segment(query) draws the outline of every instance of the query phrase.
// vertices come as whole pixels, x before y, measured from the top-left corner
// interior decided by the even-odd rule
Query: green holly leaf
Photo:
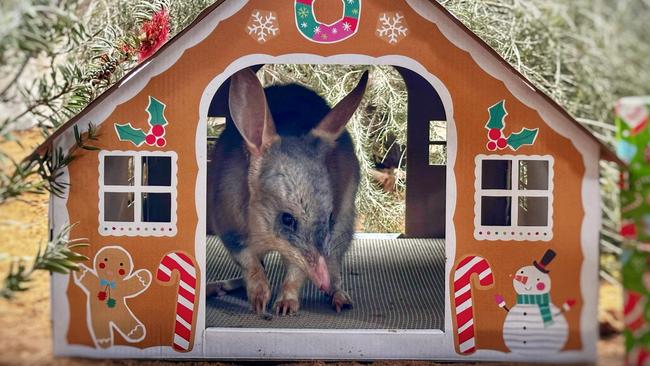
[[[523,128],[520,132],[512,133],[507,139],[507,143],[512,149],[516,151],[518,149],[523,145],[532,145],[534,142],[538,133],[539,128],[533,129]]]
[[[164,115],[164,110],[166,105],[155,98],[149,95],[149,102],[146,110],[149,115],[149,119],[148,121],[151,126],[158,125],[165,125],[168,123]]]
[[[502,130],[505,128],[505,124],[504,120],[507,113],[504,105],[506,100],[502,100],[495,104],[488,109],[489,115],[489,119],[485,126],[486,129],[497,129]]]
[[[141,130],[143,129],[137,129],[132,126],[130,122],[125,124],[115,124],[115,129],[117,134],[120,141],[128,141],[132,142],[136,146],[140,146],[145,141],[146,133]]]

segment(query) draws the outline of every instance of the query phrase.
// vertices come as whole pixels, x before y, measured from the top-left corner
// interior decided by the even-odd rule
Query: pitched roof
[[[602,159],[616,163],[623,167],[627,167],[627,164],[620,159],[609,147],[598,139],[584,126],[580,123],[555,101],[529,81],[525,76],[504,59],[492,48],[445,8],[435,0],[427,0],[447,17],[453,21],[457,27],[472,38],[491,55],[512,73],[520,78],[525,82],[551,106],[559,112],[581,130],[591,139],[599,145]],[[87,105],[84,109],[60,127],[42,143],[36,148],[32,154],[40,154],[52,144],[54,140],[66,130],[72,126],[82,117],[108,96],[117,91],[121,82],[116,82],[99,96]],[[150,57],[152,59],[161,55],[170,46],[175,42],[179,41],[186,32],[194,27],[215,10],[227,0],[216,0],[213,4],[209,6],[201,12],[191,24],[177,34]],[[126,80],[142,68],[148,63],[144,62],[134,67],[120,80]]]

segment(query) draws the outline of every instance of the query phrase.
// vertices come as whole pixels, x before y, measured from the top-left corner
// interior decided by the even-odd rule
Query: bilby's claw
[[[249,300],[252,306],[253,311],[259,315],[265,314],[266,310],[266,306],[268,303],[270,296],[270,290],[267,284],[263,283],[259,283],[258,285],[253,287],[248,292],[249,296]]]
[[[296,314],[299,308],[299,304],[298,300],[290,298],[280,298],[274,303],[275,311],[276,315],[286,316],[288,315],[292,315]]]
[[[336,290],[332,296],[332,305],[338,314],[345,309],[349,309],[353,307],[352,301],[349,295],[345,291],[341,290]]]

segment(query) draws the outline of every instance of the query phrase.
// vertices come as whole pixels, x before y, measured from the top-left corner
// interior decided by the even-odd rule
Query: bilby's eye
[[[330,213],[329,220],[329,226],[330,232],[333,228],[335,223],[333,216],[333,213]]]
[[[297,221],[294,216],[286,212],[281,214],[281,222],[284,228],[293,232],[295,232],[297,229],[298,224]]]

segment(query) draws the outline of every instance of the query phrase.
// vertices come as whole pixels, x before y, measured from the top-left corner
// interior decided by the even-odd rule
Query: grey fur
[[[258,101],[246,99],[256,88],[245,70],[233,76],[231,91],[231,113],[234,119],[255,118],[259,120],[228,123],[226,129],[214,149],[211,157],[214,167],[208,171],[208,231],[219,235],[232,257],[242,268],[250,300],[255,310],[260,311],[259,306],[266,307],[265,295],[258,295],[265,287],[265,275],[259,273],[259,261],[269,251],[279,251],[287,265],[294,265],[304,270],[316,252],[325,258],[331,279],[330,293],[339,311],[338,299],[349,306],[349,297],[342,291],[340,271],[342,259],[352,240],[356,213],[354,203],[359,181],[359,165],[350,135],[343,127],[357,107],[365,88],[366,74],[355,91],[356,98],[347,98],[329,113],[330,122],[320,123],[306,134],[296,133],[275,135],[274,123]],[[237,96],[236,83],[246,93],[243,99],[248,107],[263,111],[233,110],[241,107],[242,95]],[[287,225],[282,214],[287,213],[295,217],[294,225]],[[332,116],[347,116],[346,121],[332,122]],[[254,302],[256,296],[262,296],[260,306]],[[296,283],[302,284],[302,279],[295,279]]]

